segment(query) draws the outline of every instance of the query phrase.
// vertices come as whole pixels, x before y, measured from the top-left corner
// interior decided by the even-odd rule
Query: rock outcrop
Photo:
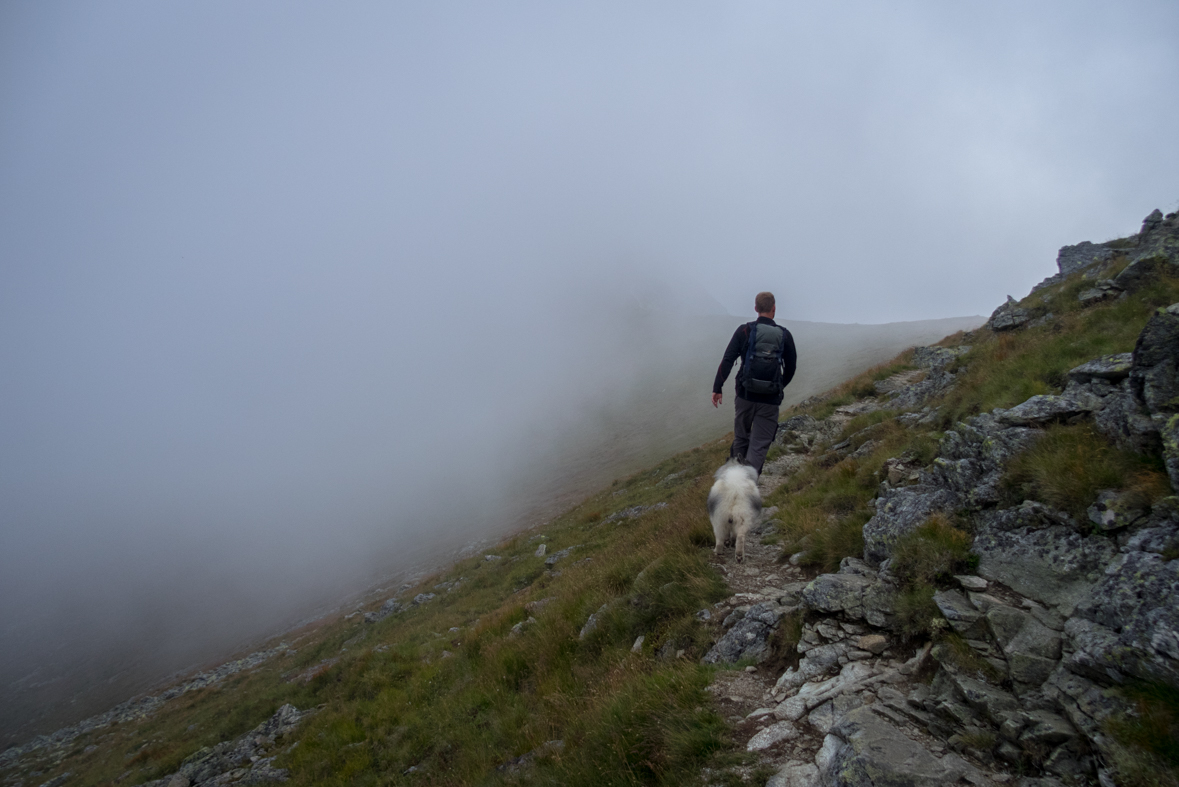
[[[1108,719],[1131,710],[1116,688],[1134,679],[1179,684],[1179,507],[1176,495],[1146,504],[1130,493],[1102,491],[1083,521],[1034,499],[1011,506],[1000,482],[1011,458],[1033,446],[1051,424],[1088,422],[1126,450],[1163,453],[1173,488],[1179,489],[1179,310],[1179,303],[1152,315],[1132,352],[1095,358],[1069,371],[1064,391],[972,417],[944,432],[933,463],[917,468],[892,460],[874,503],[875,513],[864,527],[864,559],[845,558],[837,572],[816,577],[789,599],[803,616],[798,663],[781,673],[752,717],[767,720],[766,741],[781,729],[823,736],[808,760],[789,759],[769,784],[842,786],[988,784],[1013,780],[1007,773],[1022,772],[1021,785],[1108,784],[1118,747],[1106,732]],[[899,625],[900,582],[891,574],[893,547],[938,512],[968,519],[978,575],[956,577],[958,588],[942,588],[932,595],[939,617],[932,628],[958,635],[903,661],[898,655],[903,638]],[[856,404],[857,412],[900,404],[905,424],[928,417],[920,387],[932,378],[939,393],[953,384],[953,352],[931,347],[914,354],[925,373],[877,384],[878,398]],[[852,456],[855,439],[831,445],[851,416],[849,405],[825,421],[799,415],[781,424],[778,443],[801,456]],[[705,661],[761,660],[777,617],[763,603],[731,625]],[[1061,271],[1074,273],[1110,260],[1123,250],[1083,244],[1062,251]],[[1153,254],[1175,254],[1170,241],[1174,215],[1145,224],[1137,242]],[[1011,301],[995,314],[1017,322]],[[932,682],[916,679],[933,671]]]
[[[1060,249],[1057,259],[1058,273],[1044,280],[1033,288],[1034,292],[1057,283],[1074,274],[1090,275],[1092,271],[1112,262],[1118,255],[1124,255],[1129,261],[1125,268],[1111,281],[1101,282],[1081,296],[1082,302],[1095,302],[1127,292],[1135,291],[1158,275],[1170,271],[1174,276],[1174,270],[1179,264],[1179,212],[1164,215],[1156,209],[1144,219],[1139,233],[1132,237],[1095,245],[1087,241]]]
[[[272,717],[249,732],[233,740],[220,743],[215,746],[202,748],[186,759],[175,773],[158,780],[146,783],[143,787],[201,787],[205,785],[245,785],[288,780],[287,770],[274,767],[273,762],[278,742],[297,728],[306,715],[289,703],[279,708]]]

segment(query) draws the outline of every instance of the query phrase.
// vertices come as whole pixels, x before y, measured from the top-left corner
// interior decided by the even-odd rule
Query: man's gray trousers
[[[731,451],[732,456],[742,458],[760,474],[769,448],[776,434],[778,422],[779,409],[778,405],[751,402],[739,397],[735,397],[735,408],[734,442]]]

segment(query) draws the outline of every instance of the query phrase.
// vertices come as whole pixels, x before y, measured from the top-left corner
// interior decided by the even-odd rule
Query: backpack
[[[764,396],[776,396],[782,393],[785,387],[782,382],[782,364],[785,346],[785,330],[779,326],[761,324],[754,322],[751,326],[746,352],[742,367],[742,384],[748,394]]]

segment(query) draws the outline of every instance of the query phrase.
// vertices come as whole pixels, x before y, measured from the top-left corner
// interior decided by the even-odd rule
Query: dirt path
[[[762,543],[761,531],[747,535],[744,563],[737,563],[732,549],[726,549],[720,558],[710,553],[709,562],[726,580],[733,594],[711,611],[723,620],[737,610],[743,611],[754,604],[781,596],[786,586],[807,580],[803,571],[788,564],[776,563],[780,548]],[[708,690],[715,697],[714,706],[733,726],[734,745],[743,750],[760,731],[778,720],[769,711],[778,704],[770,695],[780,672],[763,666],[751,666],[741,670],[719,670]],[[822,736],[800,726],[800,736],[771,746],[759,752],[759,762],[776,770],[793,761],[810,762],[822,744]],[[735,769],[737,775],[746,776],[754,770],[750,767]],[[771,483],[781,484],[785,479],[785,475],[773,479]]]

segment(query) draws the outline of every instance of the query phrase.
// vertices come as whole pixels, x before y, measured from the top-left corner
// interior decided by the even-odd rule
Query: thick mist
[[[1169,134],[1179,119],[1179,10],[1171,3],[998,5],[957,9],[934,3],[797,5],[783,4],[406,5],[130,2],[104,5],[44,2],[0,6],[0,703],[5,740],[123,699],[169,673],[249,643],[399,573],[445,559],[464,545],[537,523],[601,483],[731,429],[731,394],[719,412],[707,405],[712,376],[726,340],[760,290],[772,290],[799,343],[800,371],[790,395],[799,399],[911,344],[935,340],[965,323],[916,321],[982,314],[1051,273],[1059,245],[1132,233],[1151,208],[1175,209],[1179,155]]]

